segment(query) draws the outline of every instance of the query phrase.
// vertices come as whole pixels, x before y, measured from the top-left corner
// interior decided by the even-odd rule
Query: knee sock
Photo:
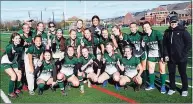
[[[165,86],[166,76],[166,74],[160,74],[161,86]]]
[[[9,94],[14,92],[15,82],[15,81],[10,80],[9,83]]]

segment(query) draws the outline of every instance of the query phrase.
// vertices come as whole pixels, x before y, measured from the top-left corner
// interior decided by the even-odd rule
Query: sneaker
[[[146,84],[142,84],[140,87],[140,89],[144,89],[143,90],[146,88]]]
[[[61,90],[61,92],[63,96],[67,96],[67,92],[66,92],[63,90]]]
[[[155,89],[155,86],[153,85],[151,85],[148,87],[144,89],[147,90],[147,91]]]
[[[42,95],[43,94],[43,90],[38,89],[38,95]]]
[[[22,91],[18,89],[14,92],[17,94],[21,94],[22,92]]]
[[[182,95],[180,95],[185,97],[188,96],[188,91],[182,91]]]
[[[81,85],[80,88],[80,92],[83,93],[84,93],[84,85]]]
[[[118,84],[116,82],[115,87],[115,89],[118,90],[120,89]]]
[[[88,78],[87,83],[88,81],[88,88],[91,88],[91,82]]]
[[[163,94],[167,93],[166,92],[165,86],[161,86],[161,93]]]
[[[30,96],[31,95],[35,95],[35,92],[33,91],[29,91]]]
[[[17,96],[14,92],[7,95],[10,97],[13,98],[17,98]]]
[[[168,92],[168,95],[173,95],[176,91],[170,89]]]
[[[108,83],[108,80],[105,80],[102,85],[104,87],[106,87]]]
[[[23,85],[22,87],[23,91],[28,91],[28,86],[27,85]]]

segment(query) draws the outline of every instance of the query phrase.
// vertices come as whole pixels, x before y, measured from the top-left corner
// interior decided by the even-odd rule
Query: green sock
[[[41,83],[39,85],[38,83],[38,87],[41,91],[42,89],[43,91],[45,84]]]
[[[59,88],[62,90],[64,90],[64,85],[63,81],[58,81]]]
[[[17,81],[17,89],[19,89],[22,85],[21,86],[21,81]]]
[[[9,94],[14,92],[15,82],[15,81],[10,80],[9,83]]]
[[[150,81],[150,85],[154,85],[155,78],[155,74],[153,73],[151,74],[149,74]]]
[[[165,84],[166,78],[166,74],[160,74],[161,86],[164,86]]]
[[[78,78],[80,82],[80,86],[83,85],[83,77],[82,76],[78,76]]]
[[[142,74],[142,83],[145,84],[146,84],[147,78],[146,70],[144,70]]]

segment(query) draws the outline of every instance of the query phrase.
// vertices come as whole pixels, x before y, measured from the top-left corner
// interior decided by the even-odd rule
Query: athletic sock
[[[64,90],[64,84],[62,80],[59,80],[58,83],[60,89],[63,90]]]
[[[78,78],[80,82],[80,86],[83,85],[83,77],[82,76],[78,76]]]
[[[161,86],[164,86],[165,84],[166,78],[166,74],[160,74]]]
[[[43,91],[45,84],[41,83],[39,85],[38,83],[38,87],[41,91],[42,89]]]
[[[154,85],[155,78],[155,74],[153,73],[151,74],[149,74],[150,81],[150,85]]]
[[[146,70],[144,70],[142,74],[142,84],[146,84],[147,78]]]
[[[16,83],[17,87],[16,88],[18,89],[22,86],[21,81],[17,81],[17,85]]]
[[[15,82],[15,81],[10,80],[9,83],[9,94],[14,92]]]

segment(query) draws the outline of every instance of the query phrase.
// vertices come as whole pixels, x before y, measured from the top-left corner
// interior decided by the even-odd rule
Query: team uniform
[[[31,54],[32,56],[32,62],[34,63],[32,63],[34,67],[34,72],[35,70],[36,69],[38,65],[37,65],[40,59],[40,55],[43,53],[44,49],[43,45],[42,47],[41,45],[39,50],[35,45],[31,45],[26,52],[26,55],[24,56],[24,60],[26,68],[25,67],[26,76],[28,84],[28,87],[30,91],[33,91],[34,89],[34,74],[29,72],[29,59],[27,54]]]
[[[113,76],[112,75],[119,70],[118,69],[116,66],[117,61],[120,60],[122,59],[120,58],[122,58],[120,54],[115,53],[111,56],[110,57],[108,53],[104,53],[103,59],[104,57],[105,61],[105,71],[109,76]]]
[[[45,47],[46,46],[48,41],[48,37],[46,33],[44,32],[43,32],[40,34],[42,38],[42,45]],[[33,31],[32,38],[33,40],[35,36],[38,35],[36,30],[34,33]]]
[[[120,63],[123,64],[125,71],[124,70],[124,75],[128,77],[130,79],[131,79],[137,75],[138,74],[137,67],[139,63],[140,65],[140,61],[139,58],[132,56],[130,59],[124,58],[121,59]]]
[[[21,62],[21,55],[23,48],[23,47],[19,45],[17,46],[14,45],[14,44],[11,44],[7,45],[5,50],[6,50],[1,59],[1,69],[6,70],[6,69],[11,68],[16,72],[18,71],[18,68],[19,70],[21,66],[19,64],[17,64]],[[22,82],[18,81],[17,80],[16,87],[15,86],[15,81],[10,80],[9,83],[9,94],[13,93],[14,91],[14,87],[18,89],[19,88],[21,87],[21,83]],[[15,51],[14,53],[12,52]]]
[[[80,47],[81,41],[79,38],[76,38],[72,43],[71,38],[69,38],[67,39],[65,44],[67,45],[65,46],[73,46],[73,47],[75,51],[74,50],[75,54],[76,56],[77,54],[77,49],[79,45]]]
[[[81,42],[85,43],[84,44],[84,47],[85,45],[88,49],[90,54],[91,52],[93,55],[93,52],[96,56],[96,51],[97,47],[99,44],[99,39],[98,39],[94,37],[95,38],[90,40],[92,41],[87,40],[89,39],[83,38]]]
[[[124,50],[123,48],[127,45],[127,39],[128,35],[124,33],[123,35],[123,39],[120,39],[119,36],[115,36],[115,38],[117,42],[119,50],[122,56],[124,55],[123,49]]]
[[[82,39],[83,37],[83,33],[82,32],[78,32],[77,30],[76,36],[77,38]]]

